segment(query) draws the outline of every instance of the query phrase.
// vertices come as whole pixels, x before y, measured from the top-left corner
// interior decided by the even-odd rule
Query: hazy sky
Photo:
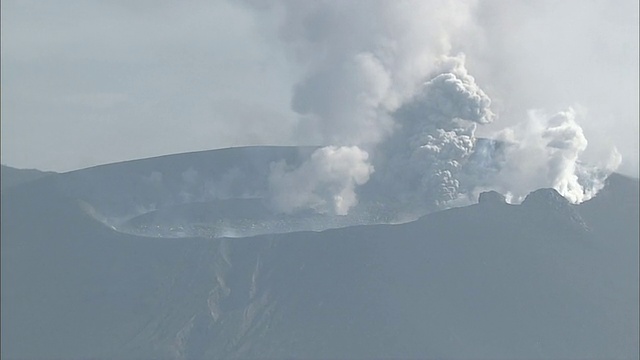
[[[100,164],[180,152],[256,144],[341,144],[365,142],[385,132],[370,132],[370,127],[382,127],[385,123],[351,122],[345,119],[362,115],[352,102],[375,98],[377,89],[391,86],[399,98],[410,85],[413,75],[423,75],[437,56],[464,53],[468,70],[491,98],[498,118],[480,132],[485,136],[526,119],[527,110],[536,109],[552,113],[570,106],[576,109],[589,144],[585,159],[599,161],[615,146],[623,157],[621,172],[638,175],[638,88],[638,0],[514,1],[510,0],[466,1],[344,1],[324,2],[298,1],[31,1],[3,0],[1,4],[2,84],[2,163],[17,167],[64,171]],[[351,73],[345,60],[369,50],[384,60],[384,50],[392,53],[385,68],[393,83],[363,83]],[[386,97],[384,107],[394,98]]]

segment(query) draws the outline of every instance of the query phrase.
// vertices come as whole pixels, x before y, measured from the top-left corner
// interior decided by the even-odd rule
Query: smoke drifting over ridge
[[[586,164],[581,161],[581,155],[587,148],[588,142],[577,120],[578,114],[572,107],[549,116],[542,111],[530,111],[527,119],[516,126],[507,128],[498,133],[496,138],[506,144],[504,151],[504,159],[498,171],[492,175],[487,185],[506,194],[513,202],[520,202],[533,188],[552,187],[573,203],[579,203],[590,199],[602,188],[607,177],[620,165],[621,156],[614,147],[604,162],[597,164]]]
[[[603,185],[603,181],[620,163],[620,156],[614,148],[609,160],[597,166],[581,163],[581,156],[587,147],[587,141],[571,107],[550,117],[539,111],[531,111],[522,124],[508,126],[494,135],[495,140],[505,144],[497,154],[496,148],[477,149],[476,126],[494,122],[497,117],[491,109],[491,100],[465,68],[465,54],[451,56],[452,49],[461,47],[455,43],[461,34],[476,29],[472,17],[476,5],[475,1],[439,2],[324,2],[272,1],[266,8],[281,14],[280,36],[304,71],[294,87],[291,107],[299,116],[299,132],[318,134],[318,141],[332,145],[319,150],[308,162],[293,170],[286,170],[284,164],[274,164],[270,181],[274,205],[279,211],[289,212],[307,207],[324,212],[332,202],[334,213],[344,215],[356,202],[356,187],[367,182],[371,174],[388,192],[387,197],[401,202],[416,201],[439,207],[474,200],[481,189],[496,189],[507,195],[511,201],[518,202],[529,192],[541,187],[553,187],[574,203],[589,200]],[[370,161],[377,168],[374,175],[364,148],[376,154]],[[332,156],[338,152],[353,153],[354,157]],[[292,197],[293,189],[298,189],[299,198]],[[351,166],[361,170],[346,171]],[[338,148],[333,145],[351,145]]]
[[[354,190],[356,186],[361,185],[367,182],[374,169],[368,162],[368,153],[355,146],[349,147],[338,147],[328,146],[315,151],[306,162],[295,169],[288,170],[284,161],[272,164],[269,180],[269,187],[275,209],[285,213],[289,213],[303,209],[312,209],[320,213],[331,213],[337,215],[346,215],[351,207],[357,205],[357,198]]]

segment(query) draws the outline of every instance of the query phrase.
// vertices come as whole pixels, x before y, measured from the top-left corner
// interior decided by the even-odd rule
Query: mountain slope
[[[4,190],[7,188],[35,180],[53,174],[53,172],[45,172],[34,169],[18,169],[3,165],[1,165],[1,182],[1,189]]]
[[[598,198],[577,207],[571,206],[552,190],[539,190],[520,206],[508,205],[493,196],[476,205],[435,213],[408,224],[360,226],[321,232],[306,232],[235,239],[165,239],[136,237],[119,233],[94,220],[54,180],[42,179],[2,194],[2,358],[184,358],[481,358],[504,359],[555,358],[638,358],[638,236],[636,219],[607,215],[639,210],[637,194],[627,182],[611,182],[608,190],[630,199],[622,206],[616,196]]]
[[[167,205],[175,205],[187,202],[234,198],[244,198],[262,196],[268,189],[268,179],[271,163],[283,160],[295,167],[307,158],[315,148],[306,147],[257,146],[221,149],[163,156],[98,166],[62,174],[56,180],[56,186],[59,191],[67,195],[84,200],[106,215],[127,216],[135,215]],[[141,209],[138,213],[132,214],[136,209]]]

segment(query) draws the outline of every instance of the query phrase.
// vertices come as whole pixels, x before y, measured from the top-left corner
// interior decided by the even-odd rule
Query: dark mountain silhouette
[[[20,184],[31,181],[53,174],[53,172],[47,172],[41,171],[34,169],[17,169],[9,166],[1,165],[1,180],[0,182],[2,190]]]
[[[638,357],[638,180],[613,174],[601,194],[580,206],[571,205],[554,190],[544,189],[532,193],[521,205],[509,205],[497,193],[483,193],[478,204],[436,212],[406,224],[355,226],[324,231],[261,235],[247,238],[152,238],[124,234],[102,224],[85,207],[96,198],[116,210],[118,203],[107,199],[107,194],[118,195],[117,185],[158,170],[153,167],[138,169],[134,161],[43,178],[2,191],[2,283],[2,358],[99,359],[339,358],[558,359],[633,359]],[[106,193],[93,194],[104,184]],[[170,169],[165,169],[162,178],[169,178]],[[233,159],[241,168],[243,159]]]
[[[298,167],[317,148],[313,147],[292,147],[265,146],[222,149],[164,156],[104,165],[57,175],[51,179],[56,190],[67,196],[82,200],[84,208],[96,219],[123,232],[146,236],[186,237],[191,236],[244,236],[305,230],[315,231],[361,224],[392,223],[417,218],[420,214],[402,204],[387,203],[384,207],[373,197],[373,201],[363,201],[346,216],[330,216],[309,211],[300,211],[292,215],[274,213],[269,204],[269,176],[272,164],[283,161],[292,168]],[[365,189],[368,194],[385,192],[383,188],[374,184]]]

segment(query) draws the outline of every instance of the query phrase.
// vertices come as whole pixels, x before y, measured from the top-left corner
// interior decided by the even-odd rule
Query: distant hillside
[[[83,199],[106,215],[130,215],[131,209],[139,208],[148,209],[194,201],[206,201],[218,199],[259,197],[264,195],[268,189],[268,178],[271,163],[283,160],[295,167],[308,158],[315,148],[305,147],[255,146],[220,149],[170,155],[97,166],[61,174],[56,179],[56,186],[62,192],[70,196]]]
[[[53,172],[46,172],[34,169],[18,169],[3,165],[1,165],[1,189],[4,190],[10,187],[35,180],[50,175],[55,173]]]

